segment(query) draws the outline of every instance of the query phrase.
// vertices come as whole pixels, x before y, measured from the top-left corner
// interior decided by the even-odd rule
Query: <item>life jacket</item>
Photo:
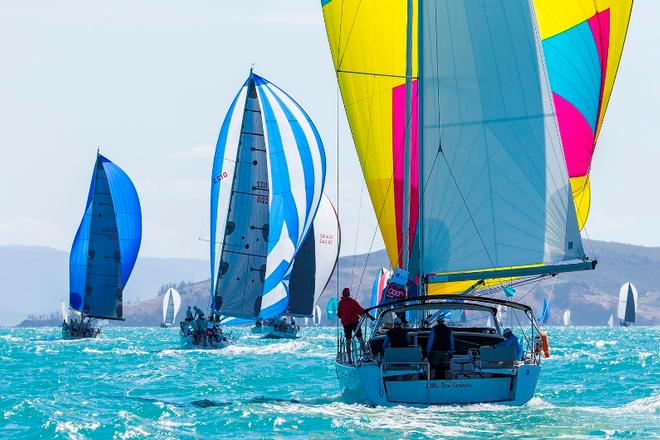
[[[387,336],[391,347],[399,348],[408,346],[407,331],[400,327],[393,327],[387,334]]]
[[[451,350],[451,341],[453,336],[450,328],[443,324],[439,324],[434,326],[432,330],[434,333],[434,337],[432,346],[430,351],[447,351]]]

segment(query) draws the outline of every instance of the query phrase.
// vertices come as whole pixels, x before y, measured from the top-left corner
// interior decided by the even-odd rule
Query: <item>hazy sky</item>
[[[26,1],[0,2],[0,244],[37,244],[68,250],[82,215],[97,147],[131,176],[141,197],[144,227],[141,255],[208,258],[208,230],[208,195],[212,154],[220,124],[231,100],[244,81],[253,62],[257,72],[283,88],[303,106],[315,122],[326,145],[329,171],[327,193],[336,200],[337,89],[318,0],[166,1]],[[592,168],[592,208],[587,230],[591,238],[660,246],[660,187],[659,108],[660,36],[660,1],[640,0],[635,4],[625,53]],[[340,106],[340,211],[345,255],[369,249],[376,224],[359,169],[343,111]],[[373,248],[383,247],[378,234]]]

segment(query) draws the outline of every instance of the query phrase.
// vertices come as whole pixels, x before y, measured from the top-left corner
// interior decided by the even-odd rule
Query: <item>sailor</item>
[[[195,307],[196,311],[194,312],[197,314],[197,318],[195,322],[196,325],[193,339],[193,343],[198,345],[203,343],[205,341],[206,325],[206,320],[204,316],[203,312]]]
[[[295,328],[296,326],[296,322],[293,316],[291,316],[290,319],[290,324],[292,328]]]
[[[344,330],[346,349],[349,363],[353,363],[352,358],[351,340],[354,333],[360,344],[362,352],[366,352],[365,344],[361,330],[358,326],[360,317],[366,315],[372,320],[376,319],[372,315],[366,312],[365,310],[357,301],[350,297],[350,288],[344,288],[342,292],[342,298],[338,305],[337,314],[341,321]]]
[[[446,351],[450,352],[454,351],[454,339],[452,331],[445,323],[444,319],[440,318],[435,326],[431,330],[426,349],[428,353],[434,351]]]
[[[521,344],[519,340],[515,334],[514,335],[510,328],[505,328],[503,332],[504,340],[495,345],[498,347],[514,347],[516,359],[520,360],[523,356],[523,349]]]
[[[407,331],[402,328],[402,321],[398,316],[394,320],[394,327],[390,330],[389,330],[384,339],[383,348],[391,347],[396,348],[408,347]]]
[[[194,313],[196,318],[200,318],[198,317],[203,316],[203,312],[196,306],[194,306]]]
[[[187,308],[186,312],[186,316],[185,321],[189,321],[187,322],[193,321],[193,314],[190,304]]]

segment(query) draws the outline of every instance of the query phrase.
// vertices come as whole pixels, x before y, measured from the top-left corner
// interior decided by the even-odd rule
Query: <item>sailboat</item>
[[[609,319],[608,321],[608,325],[609,327],[613,327],[614,325],[614,316],[615,315],[611,314]]]
[[[281,89],[267,80],[250,71],[249,76],[232,102],[221,128],[216,147],[211,179],[210,242],[211,289],[210,308],[214,323],[221,315],[224,322],[250,322],[273,319],[287,312],[289,300],[288,290],[295,257],[312,230],[315,215],[321,204],[325,177],[325,153],[320,136],[312,121],[299,104]],[[205,340],[202,336],[195,338],[195,331],[185,331],[182,336],[194,342]]]
[[[328,301],[326,305],[326,315],[329,321],[333,322],[337,319],[338,303],[337,299],[335,297],[331,297]]]
[[[357,153],[392,267],[408,271],[419,295],[373,308],[378,317],[373,324],[364,317],[359,324],[369,343],[362,347],[338,334],[336,368],[343,398],[381,405],[409,404],[422,405],[493,402],[521,405],[533,397],[540,372],[542,355],[549,356],[547,336],[540,330],[531,307],[492,295],[513,292],[514,287],[562,273],[595,269],[596,262],[586,257],[579,232],[588,212],[588,171],[595,141],[614,80],[632,1],[589,3],[551,0],[491,2],[342,0],[322,0],[322,8],[334,66]],[[453,351],[425,348],[435,325],[449,312],[469,310],[477,323],[495,319],[498,305],[527,328],[522,359],[509,349],[496,347],[504,338],[502,329],[453,328],[457,343]],[[383,348],[388,319],[413,311],[418,319],[407,322],[408,347]],[[565,83],[597,105],[575,108],[556,71],[578,70],[571,78],[588,79],[586,85],[569,78]],[[582,59],[594,60],[587,75],[581,75]]]
[[[563,314],[563,325],[566,326],[570,326],[571,318],[571,312],[570,310],[566,310]]]
[[[176,321],[176,317],[180,308],[181,302],[181,297],[178,291],[173,288],[169,288],[165,293],[163,297],[162,310],[163,319],[161,325],[164,328],[173,326]]]
[[[284,316],[274,319],[270,325],[262,324],[263,332],[267,338],[297,338],[300,329],[295,323],[294,317],[312,317],[315,310],[315,304],[325,289],[336,266],[339,254],[341,237],[340,236],[339,222],[336,211],[327,196],[324,194],[314,220],[312,228],[302,246],[296,254],[289,279],[287,294],[288,300],[286,315],[291,320],[288,323]]]
[[[548,299],[544,298],[538,317],[538,323],[543,326],[545,326],[548,322],[550,318],[550,304]]]
[[[620,290],[617,317],[621,326],[627,327],[631,324],[635,323],[638,300],[638,292],[635,286],[632,283],[628,282],[623,284]]]
[[[321,324],[322,317],[322,313],[321,309],[319,305],[315,305],[313,314],[312,321],[315,326],[317,326]]]
[[[123,291],[135,264],[140,246],[142,233],[140,201],[136,190],[127,173],[98,152],[84,214],[73,243],[70,255],[69,268],[70,288],[69,305],[72,315],[63,324],[63,338],[86,338],[97,337],[101,332],[95,320],[123,320]]]

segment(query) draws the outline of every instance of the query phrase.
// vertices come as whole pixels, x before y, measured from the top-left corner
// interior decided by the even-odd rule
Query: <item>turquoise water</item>
[[[214,438],[270,438],[289,437],[311,439],[350,438],[595,438],[660,438],[660,328],[548,328],[553,356],[545,362],[536,398],[522,408],[488,405],[418,409],[402,407],[378,408],[341,403],[333,365],[335,341],[334,328],[302,329],[303,338],[295,341],[264,340],[240,330],[233,332],[240,337],[236,345],[217,351],[179,350],[177,329],[108,328],[100,340],[61,341],[59,329],[0,329],[0,438],[115,438],[119,439]]]

